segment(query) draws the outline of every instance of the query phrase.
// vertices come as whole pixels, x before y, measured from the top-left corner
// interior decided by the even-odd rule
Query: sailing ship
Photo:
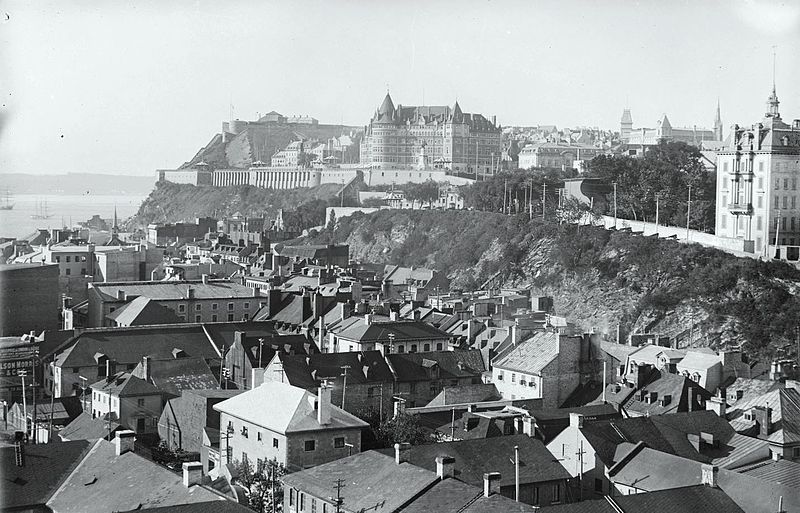
[[[47,208],[47,202],[45,199],[44,202],[37,201],[36,209],[36,213],[29,216],[33,219],[48,219],[52,217],[52,214],[49,214]]]
[[[10,201],[10,194],[8,189],[6,189],[5,194],[3,200],[0,204],[0,210],[11,210],[14,208],[15,204]]]

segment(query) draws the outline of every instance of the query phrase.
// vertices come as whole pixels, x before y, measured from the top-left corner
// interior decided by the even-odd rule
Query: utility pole
[[[25,427],[24,429],[27,437],[27,406],[25,388],[25,376],[27,375],[27,371],[23,369],[18,371],[18,375],[20,376],[22,384],[23,413],[23,419],[25,423]]]
[[[660,195],[656,194],[656,201],[655,222],[655,234],[658,235],[659,231],[659,196]]]
[[[533,182],[531,181],[529,185],[528,205],[529,215],[529,221],[532,220],[533,216],[532,207],[533,186]]]
[[[258,357],[259,364],[259,368],[262,368],[262,355],[264,339],[263,337],[258,339],[259,343],[259,359]]]
[[[50,407],[49,423],[48,430],[48,443],[52,441],[53,414],[54,404],[54,378],[51,382],[51,387],[50,394],[51,398]],[[53,358],[53,367],[51,370],[51,376],[54,377],[54,367],[55,355]]]
[[[352,367],[348,365],[344,365],[340,367],[344,371],[342,375],[343,377],[342,405],[341,407],[344,411],[345,407],[346,385],[347,383],[347,372]]]
[[[687,219],[686,234],[686,238],[687,242],[689,239],[690,231],[690,220],[691,198],[691,185],[688,185],[688,189],[687,210]]]
[[[543,183],[542,198],[542,218],[544,221],[545,217],[546,197],[546,190],[547,186],[546,183]]]
[[[617,182],[612,182],[613,188],[613,199],[614,219],[614,228],[616,231],[617,225]]]
[[[582,479],[583,475],[583,455],[585,452],[583,449],[583,441],[581,439],[578,452],[576,454],[578,457],[578,462],[580,466],[579,471],[579,500],[582,500],[583,488],[583,483]]]
[[[345,487],[344,480],[340,478],[335,481],[336,495],[334,499],[335,513],[341,513],[342,509],[341,507],[344,502],[344,500],[341,494],[341,489]]]
[[[779,258],[780,254],[780,249],[778,245],[779,239],[780,222],[781,216],[780,210],[776,208],[776,223],[775,246],[775,254],[774,258]]]
[[[31,358],[32,364],[32,370],[31,389],[33,393],[33,409],[32,424],[33,444],[37,443],[37,418],[38,414],[37,409],[36,376],[36,351]]]
[[[520,489],[519,466],[519,445],[514,445],[515,457],[515,501],[519,503],[520,497]]]
[[[506,212],[506,208],[507,188],[507,180],[504,180],[504,189],[503,208],[503,213],[505,216]]]
[[[455,408],[451,408],[451,416],[452,414],[451,421],[451,441],[454,441],[455,423]]]

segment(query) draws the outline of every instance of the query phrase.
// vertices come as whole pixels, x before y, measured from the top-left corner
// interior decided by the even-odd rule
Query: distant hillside
[[[306,189],[278,190],[270,190],[247,185],[223,187],[197,186],[167,182],[159,182],[142,204],[137,214],[128,221],[128,229],[145,227],[150,223],[191,221],[198,217],[215,217],[219,218],[239,212],[245,215],[275,217],[279,209],[292,212],[302,205],[313,203],[317,207],[315,217],[301,222],[304,228],[324,223],[324,209],[330,199],[336,196],[342,186],[335,184],[328,184]]]
[[[60,175],[37,175],[17,173],[2,173],[2,189],[8,188],[13,194],[58,194],[73,195],[89,193],[96,195],[106,194],[111,195],[144,195],[152,190],[155,180],[155,175],[145,176],[137,176],[115,175],[80,173],[71,173]]]
[[[712,249],[585,226],[565,225],[474,211],[410,211],[386,210],[367,215],[359,214],[338,220],[335,241],[350,244],[352,257],[370,262],[432,267],[445,272],[453,281],[453,287],[469,289],[485,286],[487,280],[497,284],[532,287],[535,293],[554,296],[556,311],[588,329],[594,327],[614,334],[619,320],[622,334],[648,331],[676,337],[682,346],[718,346],[742,344],[749,353],[767,355],[794,354],[795,329],[800,310],[797,293],[800,271],[783,263],[740,258]],[[327,231],[304,240],[321,244],[331,239]]]

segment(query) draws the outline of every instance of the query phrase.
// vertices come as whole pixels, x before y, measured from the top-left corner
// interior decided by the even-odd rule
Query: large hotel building
[[[779,247],[783,258],[797,259],[798,248],[791,246],[800,246],[800,208],[798,182],[800,175],[800,119],[795,119],[790,125],[782,120],[779,111],[779,102],[774,87],[767,101],[767,111],[764,118],[760,123],[747,127],[734,126],[724,148],[717,155],[716,236],[743,240],[745,250],[770,257],[775,256],[775,244]]]
[[[361,164],[372,168],[387,169],[429,168],[450,170],[456,172],[490,174],[496,169],[502,153],[501,132],[494,119],[490,121],[480,114],[463,113],[457,101],[453,106],[395,106],[388,92],[381,105],[365,129],[365,134],[360,147]]]

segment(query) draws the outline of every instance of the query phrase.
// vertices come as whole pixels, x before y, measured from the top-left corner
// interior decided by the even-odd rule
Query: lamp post
[[[687,211],[687,215],[686,236],[686,240],[688,241],[690,237],[690,220],[691,198],[691,185],[688,185]]]
[[[659,230],[659,195],[657,192],[655,196],[656,201],[655,220],[655,232],[656,236],[658,236]]]
[[[617,225],[617,182],[612,182],[613,188],[613,200],[614,220],[614,228],[616,231]]]

